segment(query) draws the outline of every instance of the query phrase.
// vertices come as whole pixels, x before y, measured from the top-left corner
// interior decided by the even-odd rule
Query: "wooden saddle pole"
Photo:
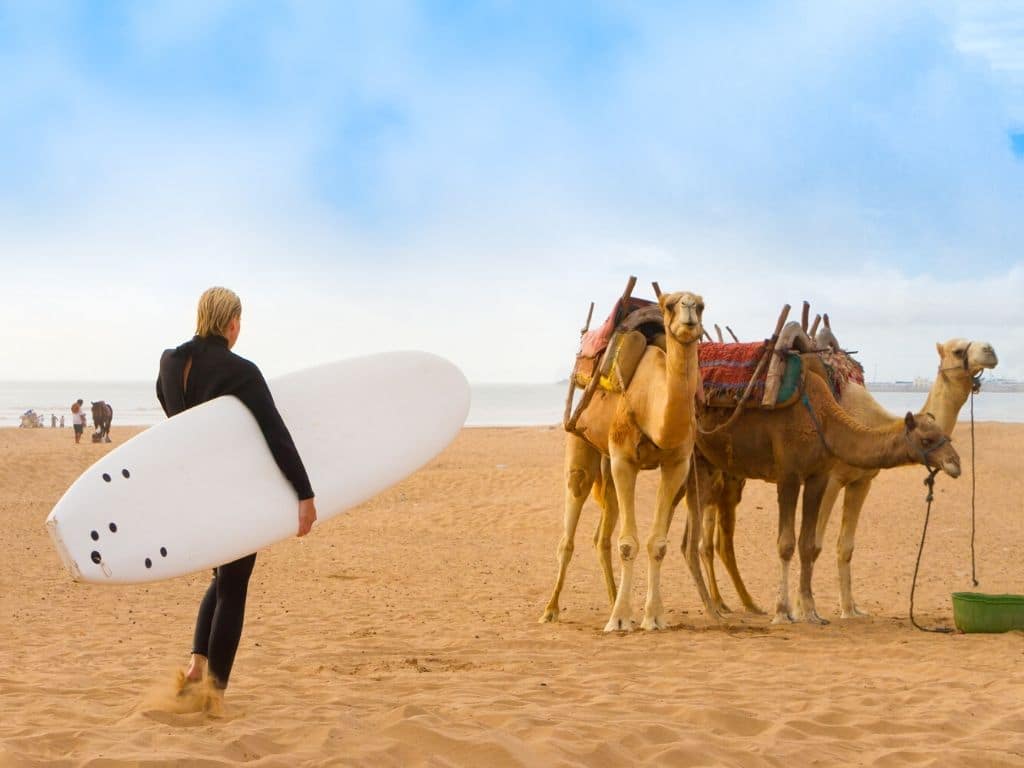
[[[614,332],[599,362],[595,367],[594,373],[576,407],[572,414],[563,422],[564,429],[569,432],[577,433],[576,426],[581,415],[591,400],[599,384],[600,377],[599,373],[607,356],[613,353],[615,336]],[[636,276],[630,276],[625,289],[617,305],[618,309],[613,320],[613,328],[617,326],[628,309],[627,304],[637,281]],[[572,394],[570,390],[570,403]]]
[[[726,421],[710,430],[701,429],[698,422],[697,431],[702,435],[708,436],[730,427],[739,417],[753,389],[755,383],[766,363],[774,354],[774,350],[780,334],[786,322],[792,306],[785,304],[778,319],[776,328],[771,338],[765,340],[759,361],[752,376],[747,385],[733,412]]]
[[[575,364],[570,374],[568,392],[563,417],[563,426],[568,430],[574,395],[576,387],[575,376]],[[595,303],[591,302],[585,323],[580,332],[580,342],[589,330]]]

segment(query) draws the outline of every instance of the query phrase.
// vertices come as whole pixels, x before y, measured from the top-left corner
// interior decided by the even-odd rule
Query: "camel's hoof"
[[[645,617],[641,625],[642,630],[650,631],[663,630],[667,628],[667,624],[659,615],[654,617]]]
[[[722,601],[720,601],[715,604],[715,608],[718,613],[723,615],[733,613],[730,607]]]
[[[712,607],[713,608],[705,608],[709,619],[719,624],[722,624],[726,622],[726,616],[716,609]]]
[[[609,620],[604,629],[605,632],[630,632],[633,628],[633,621],[630,619],[616,618],[614,617]]]
[[[821,626],[826,626],[831,622],[821,617],[816,611],[812,611],[801,616],[800,620],[804,622]]]
[[[558,621],[559,615],[559,610],[557,609],[548,608],[537,622],[540,623],[553,623]]]
[[[772,620],[772,624],[785,624],[794,623],[795,621],[792,615],[787,612],[777,612]]]
[[[850,609],[844,608],[841,611],[841,618],[844,619],[870,617],[871,613],[861,610],[853,605]]]
[[[751,614],[756,615],[762,616],[767,615],[767,612],[758,606],[757,604],[752,603],[745,606],[746,611]]]

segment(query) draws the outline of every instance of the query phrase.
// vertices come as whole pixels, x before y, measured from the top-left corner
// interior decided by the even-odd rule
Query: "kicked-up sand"
[[[76,476],[111,446],[73,443],[71,431],[0,429],[0,766],[240,765],[469,766],[829,766],[1023,766],[1024,751],[1024,634],[935,636],[914,630],[907,619],[909,589],[925,510],[922,468],[883,471],[863,511],[854,562],[855,597],[871,618],[839,621],[834,543],[839,521],[835,513],[815,580],[818,608],[832,624],[772,626],[767,617],[735,613],[724,626],[706,619],[678,549],[684,516],[677,514],[662,582],[672,629],[658,633],[604,634],[608,606],[591,540],[599,514],[591,501],[584,510],[558,624],[538,624],[556,574],[555,550],[561,533],[563,432],[553,429],[466,429],[444,454],[402,484],[312,532],[260,552],[250,588],[245,631],[221,716],[174,695],[175,674],[187,660],[195,614],[208,574],[130,588],[78,585],[64,572],[43,527],[48,511]],[[1024,593],[1024,426],[989,423],[977,427],[977,555],[981,591]],[[962,424],[954,435],[966,472],[958,481],[940,475],[916,598],[918,620],[925,625],[951,624],[950,591],[970,589],[970,452],[968,431]],[[737,518],[739,566],[755,599],[771,610],[777,578],[774,487],[750,481]],[[658,476],[645,472],[639,485],[639,522],[645,539]],[[633,606],[638,620],[646,584],[642,554]],[[723,568],[718,569],[726,601],[739,607]],[[114,447],[136,431],[114,427]]]

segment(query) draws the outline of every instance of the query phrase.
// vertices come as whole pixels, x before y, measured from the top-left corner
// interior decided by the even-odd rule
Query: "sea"
[[[156,397],[154,382],[109,381],[69,381],[65,382],[0,382],[0,427],[20,426],[22,414],[30,410],[41,415],[44,426],[49,428],[55,416],[58,424],[61,416],[70,428],[70,404],[79,398],[84,399],[91,426],[90,401],[103,399],[114,408],[114,425],[152,425],[165,419]],[[474,427],[540,426],[561,424],[568,383],[552,384],[476,384],[471,387],[472,399],[467,425]],[[987,392],[983,390],[974,400],[975,420],[1024,423],[1024,392]],[[893,414],[916,410],[922,406],[927,395],[922,392],[876,392],[872,395]],[[968,404],[961,410],[960,421],[969,421],[970,413]]]

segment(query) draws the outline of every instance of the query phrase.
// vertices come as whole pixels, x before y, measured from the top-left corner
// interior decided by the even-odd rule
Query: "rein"
[[[943,626],[931,628],[923,627],[917,623],[913,615],[914,597],[918,572],[928,526],[933,498],[934,479],[938,469],[929,469],[928,478],[924,481],[928,488],[926,514],[914,572],[910,597],[910,620],[913,626],[921,631],[946,634],[955,632],[954,628]],[[974,404],[974,395],[980,391],[982,372],[973,377],[970,398],[971,430],[971,458],[972,480],[971,499],[972,513],[971,520],[972,524],[971,537],[972,581],[976,588],[979,584],[976,575],[975,536],[976,531],[975,516],[975,492],[976,482],[975,459]],[[969,371],[968,345],[965,349],[963,370]],[[960,370],[958,366],[951,368],[939,368],[940,373],[949,370]]]
[[[979,586],[976,574],[975,537],[976,532],[975,513],[975,496],[976,484],[975,451],[974,406],[974,394],[980,390],[981,384],[981,373],[974,380],[970,397],[971,433],[971,473],[972,477],[971,494],[971,520],[972,524],[971,539],[972,581],[975,587]]]
[[[981,391],[984,370],[980,370],[977,375],[971,377],[970,406],[971,461],[971,473],[972,477],[971,492],[971,556],[972,570],[971,574],[973,586],[978,587],[979,583],[976,576],[976,554],[975,549],[976,527],[976,481],[975,448],[974,396]],[[938,372],[943,375],[946,371],[957,370],[970,371],[969,356],[969,349],[973,342],[969,342],[964,349],[964,358],[962,366],[939,367]]]
[[[909,615],[912,625],[919,630],[926,632],[945,634],[953,633],[955,630],[951,627],[943,626],[928,628],[919,625],[914,617],[914,599],[917,578],[930,516],[930,512],[934,494],[935,475],[939,472],[939,468],[928,468],[928,476],[923,483],[929,488],[926,499],[927,506],[925,519],[914,571],[910,596],[910,602]]]

